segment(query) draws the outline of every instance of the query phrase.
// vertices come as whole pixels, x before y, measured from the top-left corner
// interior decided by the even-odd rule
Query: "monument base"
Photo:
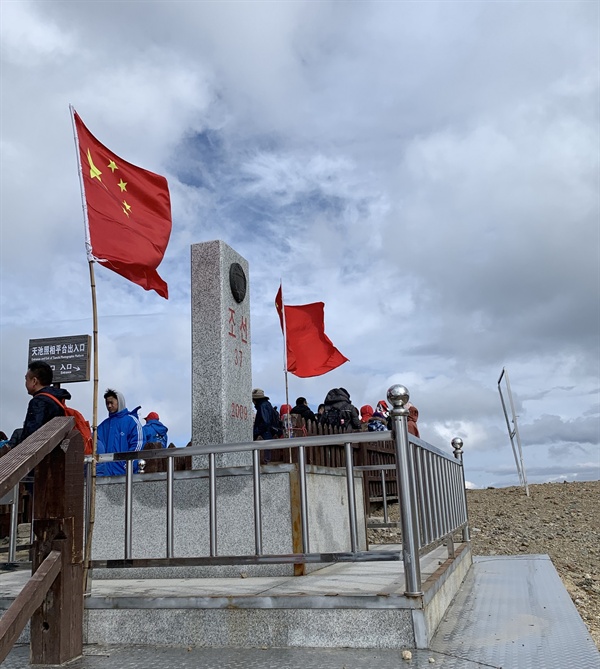
[[[349,552],[351,548],[347,486],[345,470],[312,466],[306,467],[309,542],[311,553]],[[296,464],[261,466],[262,555],[302,553],[298,468]],[[217,504],[217,556],[255,555],[254,500],[252,470],[249,466],[217,470],[216,490]],[[206,557],[210,556],[209,481],[207,469],[174,473],[173,499],[174,517],[174,557]],[[166,558],[167,481],[165,473],[133,475],[132,558]],[[97,478],[95,522],[92,555],[93,560],[123,559],[125,542],[125,477]],[[321,568],[323,564],[305,564],[295,567],[289,564],[260,564],[112,569],[94,569],[94,578],[191,578],[257,576],[284,576],[305,573]],[[362,475],[356,474],[354,482],[358,531],[357,550],[367,550],[366,524]]]

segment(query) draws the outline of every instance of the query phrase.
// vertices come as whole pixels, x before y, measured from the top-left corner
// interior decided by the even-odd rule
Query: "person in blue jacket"
[[[111,453],[133,451],[140,451],[143,447],[143,428],[137,415],[138,407],[132,411],[127,410],[125,399],[122,393],[108,388],[104,395],[105,402],[109,415],[98,427],[97,440],[97,453]],[[116,461],[114,462],[99,463],[96,468],[97,476],[111,476],[124,475],[126,471],[126,461]],[[137,472],[138,464],[137,459],[134,463],[134,472]]]
[[[143,427],[144,445],[145,449],[147,443],[160,443],[163,448],[168,448],[168,441],[167,436],[168,428],[160,422],[159,415],[155,412],[150,412],[145,418],[146,423]]]

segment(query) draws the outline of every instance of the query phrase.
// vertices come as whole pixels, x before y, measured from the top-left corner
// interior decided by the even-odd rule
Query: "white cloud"
[[[315,408],[331,386],[346,386],[357,406],[376,403],[393,383],[404,383],[420,411],[421,436],[447,450],[453,436],[464,438],[466,476],[475,485],[515,482],[515,468],[496,386],[503,365],[510,371],[526,460],[540,466],[535,476],[589,476],[598,442],[594,429],[599,399],[598,300],[593,288],[600,279],[598,214],[598,34],[595,8],[589,3],[301,3],[119,3],[117,16],[102,1],[2,2],[0,265],[1,428],[8,432],[22,421],[27,400],[22,384],[28,338],[90,332],[90,302],[79,190],[68,105],[72,102],[97,138],[127,160],[168,176],[174,220],[172,239],[159,273],[169,282],[171,299],[167,303],[99,267],[96,273],[101,329],[101,387],[118,384],[130,403],[159,412],[180,446],[191,432],[189,244],[221,238],[249,260],[252,302],[253,380],[280,403],[283,391],[281,336],[273,301],[281,276],[288,304],[325,301],[326,332],[351,362],[321,378],[290,381],[290,394],[306,396]],[[74,405],[84,410],[91,401],[90,383],[73,386]]]

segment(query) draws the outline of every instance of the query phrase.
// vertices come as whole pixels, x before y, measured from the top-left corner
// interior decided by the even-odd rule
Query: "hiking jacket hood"
[[[164,449],[168,446],[167,439],[168,428],[157,419],[149,419],[143,427],[144,444],[155,442],[160,443]]]
[[[143,450],[143,430],[137,415],[138,407],[132,411],[125,408],[108,416],[98,427],[98,443],[97,447],[98,453],[111,453]],[[99,463],[97,469],[97,476],[107,476],[124,475],[126,470],[126,461],[113,462]],[[137,461],[134,461],[134,472],[137,472]]]

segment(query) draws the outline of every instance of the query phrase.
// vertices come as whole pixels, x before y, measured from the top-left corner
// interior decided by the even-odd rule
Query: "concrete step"
[[[150,645],[86,645],[83,658],[69,663],[70,669],[163,669],[174,667],[181,669],[247,669],[251,667],[255,669],[340,669],[397,669],[405,666],[414,669],[479,669],[483,667],[513,669],[600,669],[600,656],[547,555],[477,557],[427,649],[410,649],[410,659],[399,649],[375,648],[280,648],[264,646],[212,648],[185,645],[166,647],[157,643]],[[3,669],[26,669],[30,667],[27,646],[14,648],[3,665]]]
[[[365,562],[332,564],[305,576],[196,579],[111,579],[94,581],[91,596],[86,599],[84,639],[88,643],[109,644],[187,645],[201,647],[312,647],[388,648],[426,647],[445,610],[456,593],[471,564],[470,547],[465,543],[458,549],[456,559],[448,560],[446,548],[440,547],[420,559],[425,594],[416,598],[404,596],[405,582],[402,562]],[[24,582],[26,573],[0,574],[0,608],[6,608],[19,589],[19,581]],[[390,550],[390,546],[381,546],[381,550]],[[127,570],[120,570],[120,575],[126,575]]]

